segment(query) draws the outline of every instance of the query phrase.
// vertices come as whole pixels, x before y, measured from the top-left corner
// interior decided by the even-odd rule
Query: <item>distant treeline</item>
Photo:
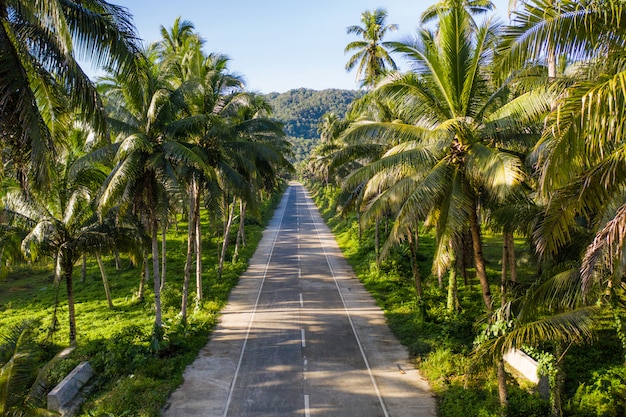
[[[285,131],[289,136],[307,139],[315,139],[319,137],[317,127],[321,117],[326,113],[332,112],[341,117],[345,115],[348,105],[356,98],[362,95],[360,91],[350,90],[328,89],[319,91],[310,89],[301,88],[290,90],[284,93],[270,93],[266,95],[274,110],[273,116],[285,124]]]
[[[266,96],[274,110],[273,117],[284,123],[284,127],[290,141],[293,145],[293,156],[291,160],[296,163],[307,158],[312,148],[317,144],[319,139],[318,126],[321,118],[324,114],[332,112],[341,117],[345,116],[349,104],[357,98],[362,96],[362,92],[354,90],[328,89],[319,91],[311,89],[301,88],[290,90],[284,93],[270,93]]]

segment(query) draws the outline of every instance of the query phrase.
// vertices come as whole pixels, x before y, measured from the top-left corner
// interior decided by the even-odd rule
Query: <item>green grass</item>
[[[337,190],[313,185],[313,194],[323,216],[333,231],[343,252],[357,275],[384,311],[388,325],[415,358],[416,365],[429,380],[437,399],[439,417],[493,417],[500,416],[497,384],[493,367],[479,368],[472,366],[471,353],[474,340],[486,321],[480,287],[473,269],[469,269],[467,285],[459,275],[460,312],[451,313],[446,310],[447,290],[439,287],[437,278],[430,273],[434,251],[434,238],[430,232],[421,230],[419,264],[423,281],[424,295],[418,302],[413,282],[408,250],[401,244],[377,265],[374,253],[374,227],[367,228],[360,239],[356,216],[351,214],[344,217],[335,213]],[[565,417],[612,417],[626,413],[626,367],[624,363],[624,349],[611,324],[603,323],[604,330],[598,330],[595,340],[587,344],[570,346],[564,358],[566,398],[563,411]],[[508,417],[541,417],[550,415],[549,403],[538,396],[529,382],[517,381],[510,375],[507,382],[509,398]],[[483,248],[493,299],[499,300],[501,274],[502,236],[489,230],[483,230]],[[528,248],[527,240],[518,236],[515,240],[518,286],[522,290],[537,279],[535,261]],[[385,224],[381,221],[381,243],[384,238]]]
[[[97,416],[158,416],[170,393],[181,383],[183,369],[196,358],[197,353],[206,343],[231,290],[247,267],[247,261],[252,255],[262,235],[263,230],[281,196],[280,191],[261,208],[262,221],[247,220],[247,243],[237,263],[227,262],[221,279],[217,280],[216,271],[219,236],[210,232],[208,224],[204,224],[203,260],[204,264],[203,285],[204,300],[199,310],[194,311],[194,282],[190,286],[189,319],[184,325],[179,318],[183,274],[186,251],[186,225],[183,221],[169,230],[167,237],[167,279],[162,298],[164,337],[158,346],[153,343],[154,310],[153,306],[152,279],[148,281],[145,301],[139,301],[136,297],[141,271],[140,267],[132,266],[128,258],[122,257],[122,268],[116,272],[113,256],[104,257],[113,300],[114,308],[108,308],[97,262],[90,258],[84,283],[80,277],[80,262],[73,274],[78,337],[77,347],[70,357],[56,365],[50,375],[51,383],[57,383],[81,361],[89,360],[95,372],[92,391],[82,408],[82,415]],[[65,346],[68,340],[68,317],[65,285],[56,286],[53,281],[51,263],[44,260],[34,265],[18,265],[0,284],[0,334],[14,324],[26,319],[38,320],[39,328],[39,341],[48,358]],[[59,305],[55,312],[58,321],[54,327],[54,306],[58,292]]]
[[[478,417],[499,416],[499,405],[497,387],[492,369],[476,369],[471,375],[467,372],[471,361],[469,357],[476,337],[485,317],[480,287],[473,269],[469,269],[467,285],[459,275],[459,296],[461,307],[459,312],[451,313],[446,310],[446,277],[443,288],[439,287],[437,277],[431,274],[435,241],[432,232],[421,230],[418,263],[423,282],[424,297],[418,300],[413,281],[408,249],[402,244],[392,250],[387,258],[376,264],[373,227],[366,228],[360,240],[356,215],[338,216],[335,209],[336,190],[320,187],[312,187],[314,196],[323,216],[333,231],[343,252],[359,278],[384,311],[389,327],[414,357],[416,364],[430,381],[437,398],[438,413],[441,417],[474,416]],[[511,403],[510,416],[542,416],[550,414],[548,404],[519,385],[512,378],[508,385]],[[493,298],[499,300],[499,289],[502,249],[501,236],[484,230],[484,251]],[[523,249],[524,239],[518,238],[516,242],[518,261],[518,279],[521,284],[533,282],[535,274],[534,265]],[[385,224],[381,221],[381,244],[385,237]]]

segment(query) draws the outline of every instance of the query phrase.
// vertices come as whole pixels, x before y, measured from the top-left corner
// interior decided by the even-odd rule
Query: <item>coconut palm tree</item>
[[[95,65],[121,69],[129,65],[137,49],[137,39],[130,15],[126,9],[101,0],[75,1],[47,0],[33,2],[29,0],[9,0],[0,4],[0,77],[3,81],[0,85],[0,126],[3,137],[10,137],[11,141],[2,143],[11,150],[2,157],[13,162],[16,177],[24,189],[48,184],[52,171],[48,154],[56,149],[58,137],[53,135],[57,115],[65,108],[76,110],[75,114],[83,116],[85,121],[100,129],[104,127],[105,117],[93,84],[75,60],[81,58],[91,62]]]
[[[542,45],[553,40],[557,53],[567,58],[571,64],[566,72],[567,81],[553,86],[559,97],[546,121],[546,128],[532,155],[532,163],[537,166],[540,196],[547,209],[535,234],[538,249],[543,259],[550,259],[571,242],[576,230],[581,230],[580,218],[586,218],[587,232],[591,235],[598,233],[598,238],[590,246],[583,266],[587,283],[598,255],[610,247],[618,254],[622,239],[618,231],[624,199],[622,189],[624,174],[624,104],[626,100],[621,87],[625,72],[623,46],[626,42],[626,32],[623,19],[626,9],[621,2],[582,2],[560,1],[557,8],[542,12],[543,2],[523,2],[522,9],[514,14],[513,26],[506,31],[505,65],[531,59],[540,59]]]
[[[187,170],[185,175],[188,186],[189,200],[195,202],[197,208],[189,209],[189,214],[196,214],[195,231],[189,230],[189,242],[195,236],[197,302],[202,301],[202,268],[200,219],[199,214],[201,199],[199,184],[213,184],[205,189],[214,193],[211,197],[214,201],[219,200],[216,191],[222,192],[230,190],[230,196],[224,200],[225,237],[234,216],[232,208],[233,198],[242,199],[252,207],[254,191],[249,180],[253,177],[263,180],[263,187],[276,184],[275,170],[266,168],[274,166],[276,161],[287,163],[282,154],[286,151],[286,142],[283,137],[282,127],[267,117],[270,109],[266,101],[259,96],[245,92],[243,81],[228,70],[229,57],[219,54],[204,55],[196,42],[191,42],[185,52],[181,54],[181,77],[176,80],[186,102],[178,120],[170,125],[170,131],[184,140],[204,162],[204,170]],[[227,247],[223,243],[218,270],[222,269]],[[268,153],[270,142],[274,151]]]
[[[548,111],[548,104],[540,95],[526,94],[507,102],[506,86],[493,85],[489,70],[491,54],[498,38],[498,25],[475,26],[460,1],[456,6],[440,13],[437,33],[423,29],[416,44],[395,44],[396,51],[404,53],[412,62],[417,71],[399,76],[379,87],[375,92],[385,98],[402,100],[404,112],[401,122],[357,122],[348,132],[348,137],[379,137],[397,145],[388,150],[382,159],[358,171],[349,179],[352,184],[371,179],[369,197],[373,199],[369,210],[372,216],[387,208],[392,200],[402,202],[391,235],[392,240],[406,235],[408,226],[427,218],[429,225],[436,226],[438,246],[436,258],[442,260],[441,269],[451,266],[450,243],[456,234],[468,226],[471,233],[476,271],[487,311],[492,311],[493,304],[482,251],[480,208],[486,201],[504,198],[524,177],[521,160],[513,153],[501,150],[519,139],[520,134],[540,115]],[[386,171],[386,175],[376,175]]]
[[[192,252],[196,255],[196,302],[198,306],[203,297],[202,290],[202,235],[200,225],[200,211],[202,199],[202,189],[211,192],[213,201],[217,200],[216,195],[221,192],[217,179],[217,157],[218,141],[212,139],[212,132],[221,130],[221,125],[225,124],[230,110],[229,101],[243,90],[243,81],[228,71],[228,57],[220,54],[205,55],[200,48],[200,44],[192,42],[185,44],[177,58],[172,57],[166,62],[173,63],[180,69],[179,74],[171,79],[172,85],[181,91],[184,102],[177,120],[170,124],[169,131],[190,149],[202,160],[202,164],[195,167],[188,167],[181,173],[183,180],[187,185],[187,196],[189,200],[189,223],[194,226],[188,230],[188,252],[183,293],[183,317],[186,317],[186,302]]]
[[[101,87],[104,92],[110,114],[109,121],[117,136],[111,148],[115,150],[114,162],[115,166],[104,183],[104,187],[100,200],[100,212],[104,214],[114,207],[119,206],[121,213],[129,211],[139,217],[151,238],[151,251],[152,256],[155,305],[155,328],[157,336],[162,324],[160,301],[161,277],[159,273],[159,258],[158,235],[160,222],[167,221],[167,212],[170,199],[181,191],[176,172],[176,165],[191,165],[203,163],[198,156],[182,143],[170,139],[167,126],[175,120],[178,110],[182,105],[182,95],[171,87],[167,79],[169,75],[156,64],[156,47],[151,47],[137,67],[139,72],[130,78],[118,75],[104,79]]]
[[[54,416],[58,414],[45,409],[45,397],[49,389],[48,374],[52,367],[61,358],[62,353],[57,355],[42,368],[38,368],[41,352],[34,343],[33,331],[36,324],[30,321],[25,321],[5,329],[4,333],[0,335],[0,416]]]
[[[604,2],[563,0],[531,0],[527,1],[511,1],[511,25],[506,28],[500,50],[505,71],[541,62],[546,67],[550,80],[557,76],[557,64],[561,62],[584,61],[598,54],[603,55],[607,53],[607,47],[623,45],[623,32],[621,18],[624,13],[622,2],[614,0]]]
[[[454,8],[459,0],[442,0],[428,7],[421,15],[421,25],[425,24],[437,19],[441,14]],[[467,0],[462,2],[463,6],[468,10],[471,15],[482,14],[492,11],[494,7],[492,0]]]
[[[552,413],[554,417],[562,415],[563,361],[568,345],[590,341],[601,326],[602,306],[595,303],[595,299],[602,293],[602,288],[596,285],[593,290],[596,297],[585,296],[582,290],[580,268],[571,268],[556,273],[546,278],[537,280],[533,285],[502,306],[495,312],[491,323],[478,338],[475,344],[474,356],[477,364],[484,360],[492,362],[501,360],[502,355],[514,348],[519,349],[530,347],[536,348],[547,342],[553,345],[554,368],[550,377]]]
[[[278,180],[281,169],[285,170],[292,169],[291,165],[285,158],[290,146],[287,141],[281,124],[264,116],[270,109],[264,98],[254,94],[243,94],[238,97],[231,109],[237,111],[227,119],[228,124],[218,131],[215,139],[219,145],[219,158],[217,168],[224,192],[224,204],[226,219],[222,249],[218,265],[218,277],[221,275],[228,245],[230,229],[234,214],[234,206],[237,199],[242,200],[248,208],[255,211],[259,190],[274,190],[278,185]],[[229,193],[233,203],[228,201]]]
[[[110,229],[99,222],[94,209],[94,198],[100,186],[107,176],[103,166],[83,163],[78,152],[70,148],[56,159],[54,182],[49,191],[32,192],[27,194],[17,187],[3,196],[3,209],[10,223],[17,225],[27,232],[23,237],[20,248],[27,259],[34,260],[45,255],[51,255],[55,261],[55,277],[64,281],[67,289],[69,320],[69,341],[73,344],[76,340],[76,320],[74,306],[73,279],[73,267],[83,254],[103,251],[114,246],[114,234]]]
[[[382,40],[388,32],[398,30],[397,24],[386,24],[387,10],[380,8],[373,11],[364,11],[361,15],[361,22],[363,26],[354,25],[347,28],[347,33],[357,35],[363,39],[351,42],[344,48],[344,53],[354,53],[349,59],[345,66],[346,70],[350,71],[356,67],[357,71],[356,79],[362,86],[373,87],[376,82],[387,72],[387,65],[393,70],[397,70],[397,65],[390,55],[389,51],[391,47],[390,43]]]

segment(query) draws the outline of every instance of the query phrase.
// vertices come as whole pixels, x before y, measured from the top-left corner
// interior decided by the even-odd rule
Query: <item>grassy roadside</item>
[[[466,284],[459,277],[459,297],[462,308],[456,313],[449,313],[446,308],[447,293],[445,288],[438,285],[437,278],[430,273],[434,248],[434,237],[426,232],[420,235],[420,253],[418,261],[424,284],[424,298],[418,302],[407,248],[401,245],[393,249],[387,258],[376,265],[373,228],[364,229],[360,239],[356,215],[341,216],[337,214],[335,200],[338,191],[329,188],[311,187],[313,196],[325,220],[335,235],[341,249],[357,275],[385,313],[388,325],[401,342],[408,348],[417,366],[429,380],[437,398],[438,414],[443,417],[495,417],[500,415],[496,380],[492,369],[475,369],[470,376],[467,371],[470,366],[473,342],[484,319],[480,289],[477,281],[471,273]],[[512,379],[508,382],[511,407],[509,417],[537,417],[550,415],[548,403],[540,398],[528,387]],[[501,239],[496,235],[485,234],[485,254],[488,264],[488,273],[492,283],[497,283],[500,278]],[[532,279],[533,269],[528,258],[519,260],[519,280],[528,280]],[[381,224],[381,235],[387,226]],[[497,288],[495,284],[492,290],[497,295]]]
[[[247,244],[237,262],[226,262],[221,280],[216,279],[216,265],[219,237],[211,233],[209,224],[204,223],[204,273],[203,291],[205,296],[200,308],[194,311],[195,301],[190,299],[189,307],[191,314],[186,324],[181,323],[179,317],[183,272],[186,249],[186,223],[181,222],[171,227],[167,236],[167,281],[162,297],[164,337],[158,347],[150,343],[154,319],[152,293],[148,289],[144,302],[135,297],[141,274],[141,268],[131,266],[129,259],[122,256],[120,271],[116,270],[114,257],[104,257],[112,294],[114,307],[108,308],[97,263],[93,259],[88,262],[85,280],[81,281],[80,264],[75,268],[74,279],[78,340],[77,347],[70,357],[58,363],[50,373],[51,383],[56,384],[81,361],[89,360],[95,372],[91,393],[82,407],[82,416],[158,416],[169,395],[182,381],[182,374],[186,366],[194,360],[198,352],[207,342],[230,291],[246,268],[248,260],[254,253],[263,231],[282,195],[280,191],[260,207],[260,218],[257,222],[250,217],[246,222]],[[65,285],[54,286],[50,264],[42,264],[24,265],[14,269],[5,280],[0,280],[0,334],[25,319],[33,320],[37,323],[35,336],[43,363],[67,344],[67,312]],[[55,318],[55,300],[58,295],[60,302]]]
[[[493,366],[477,367],[471,355],[474,341],[486,322],[479,285],[471,268],[466,282],[459,276],[459,290],[460,311],[452,313],[447,310],[446,278],[440,287],[437,277],[430,273],[434,249],[434,237],[427,231],[421,231],[418,264],[423,279],[424,297],[418,302],[414,286],[408,248],[398,245],[378,266],[375,257],[373,226],[364,230],[360,239],[356,215],[340,216],[336,211],[337,189],[311,186],[313,196],[324,218],[337,238],[340,247],[357,275],[385,313],[388,325],[402,343],[407,346],[417,366],[428,379],[437,399],[439,417],[500,417],[498,390]],[[597,323],[596,338],[585,344],[568,346],[567,354],[562,358],[565,376],[563,417],[612,417],[626,415],[626,366],[624,362],[624,346],[617,336],[612,323]],[[540,398],[532,384],[516,378],[510,368],[507,380],[509,399],[508,417],[542,417],[552,415],[548,402]],[[501,236],[488,230],[483,230],[484,251],[492,295],[498,297],[501,271],[502,242]],[[519,286],[526,287],[536,279],[534,261],[527,251],[524,239],[516,239],[516,254]],[[382,237],[387,226],[382,221],[381,232]]]

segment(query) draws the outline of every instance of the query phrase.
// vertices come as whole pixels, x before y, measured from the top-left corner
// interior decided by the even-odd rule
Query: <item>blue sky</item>
[[[360,23],[360,14],[365,10],[373,10],[381,6],[388,11],[388,23],[399,24],[399,31],[389,33],[387,40],[400,40],[411,36],[418,25],[420,14],[433,2],[426,0],[248,0],[132,0],[112,1],[127,7],[133,15],[140,37],[146,42],[160,40],[160,26],[171,27],[176,17],[180,16],[194,23],[196,30],[206,40],[205,51],[224,53],[231,58],[230,69],[244,77],[248,89],[265,93],[286,91],[293,88],[305,87],[319,90],[329,88],[356,89],[355,72],[347,73],[344,68],[349,56],[343,52],[346,45],[357,37],[346,34],[346,27]],[[494,0],[499,16],[506,16],[508,0]]]

